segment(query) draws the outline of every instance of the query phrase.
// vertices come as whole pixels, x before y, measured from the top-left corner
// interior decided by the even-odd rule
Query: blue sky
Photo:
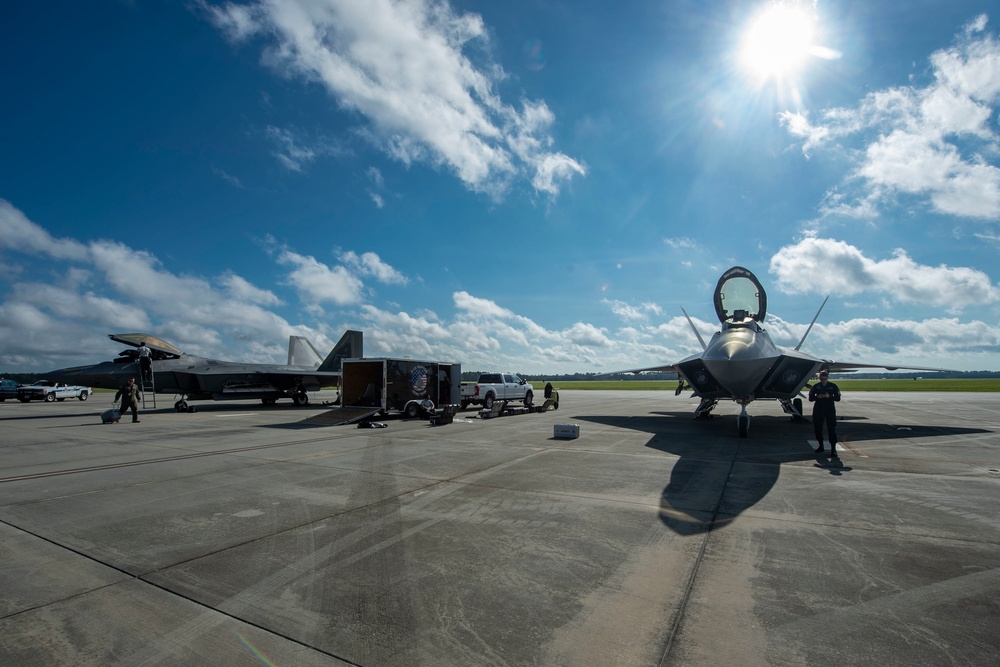
[[[6,2],[0,13],[0,371],[41,371],[111,358],[121,349],[106,333],[152,332],[189,352],[222,359],[284,362],[289,334],[306,335],[325,353],[347,327],[365,331],[366,354],[458,361],[468,370],[510,370],[528,373],[600,372],[673,362],[700,349],[680,310],[686,307],[706,337],[717,328],[710,296],[720,273],[734,264],[752,269],[769,290],[767,327],[779,344],[795,346],[826,294],[833,294],[803,349],[834,360],[1000,370],[1000,12],[989,2],[760,2],[317,0],[246,2],[95,1],[91,2]]]

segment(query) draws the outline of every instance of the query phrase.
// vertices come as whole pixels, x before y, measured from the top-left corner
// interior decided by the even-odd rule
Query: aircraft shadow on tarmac
[[[776,483],[783,463],[814,461],[814,467],[838,477],[853,470],[841,460],[829,460],[825,454],[815,453],[809,440],[814,438],[811,421],[794,423],[788,416],[754,415],[749,438],[739,438],[734,427],[735,417],[718,416],[710,420],[694,420],[690,412],[661,411],[632,417],[619,416],[575,415],[574,419],[648,432],[651,436],[646,447],[678,456],[660,499],[660,517],[665,526],[682,535],[698,534],[721,528],[764,498]],[[968,428],[890,425],[848,415],[838,420],[838,434],[842,442],[856,442],[986,433],[984,429]]]

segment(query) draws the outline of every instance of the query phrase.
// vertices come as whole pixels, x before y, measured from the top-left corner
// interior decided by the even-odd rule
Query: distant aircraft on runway
[[[680,378],[676,395],[689,388],[702,400],[695,411],[696,418],[707,418],[721,399],[733,400],[742,407],[737,421],[740,438],[748,436],[750,418],[746,406],[756,399],[777,399],[785,412],[795,419],[803,419],[801,391],[814,374],[823,368],[833,372],[847,372],[863,368],[874,368],[937,371],[946,370],[926,367],[843,362],[820,358],[804,353],[800,349],[830,296],[823,303],[796,347],[790,350],[776,346],[762,325],[766,315],[766,294],[760,282],[752,272],[736,265],[723,273],[715,289],[714,304],[721,326],[707,345],[687,313],[683,311],[704,351],[673,364],[623,371],[634,373],[657,371],[678,373]]]
[[[143,343],[151,350],[154,393],[181,395],[174,407],[179,411],[187,410],[187,400],[210,400],[259,399],[266,405],[274,404],[279,398],[290,397],[296,405],[306,405],[309,401],[308,392],[338,385],[342,359],[363,357],[363,332],[348,330],[321,364],[318,353],[308,340],[297,336],[289,337],[288,365],[241,363],[209,359],[187,354],[159,338],[144,333],[108,334],[112,340],[137,348]],[[129,376],[141,380],[137,349],[126,349],[116,359],[93,365],[61,369],[45,374],[45,378],[57,381],[110,389],[120,388]]]

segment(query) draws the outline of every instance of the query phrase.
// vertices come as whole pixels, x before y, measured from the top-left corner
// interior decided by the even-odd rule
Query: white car
[[[68,398],[75,398],[86,402],[93,390],[89,387],[68,385],[47,380],[42,380],[30,385],[24,385],[18,388],[18,400],[22,402],[29,402],[33,400],[43,400],[47,402],[62,401]]]

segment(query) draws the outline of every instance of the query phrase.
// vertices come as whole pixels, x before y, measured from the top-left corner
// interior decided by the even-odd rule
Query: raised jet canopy
[[[720,322],[724,324],[737,324],[750,320],[763,323],[766,315],[766,294],[761,284],[752,272],[742,267],[736,266],[725,272],[720,278],[714,294],[714,305]]]
[[[144,333],[123,333],[121,334],[109,334],[110,339],[130,346],[137,347],[143,342],[154,352],[162,353],[162,358],[177,358],[182,355],[182,351],[169,343],[157,337]]]

